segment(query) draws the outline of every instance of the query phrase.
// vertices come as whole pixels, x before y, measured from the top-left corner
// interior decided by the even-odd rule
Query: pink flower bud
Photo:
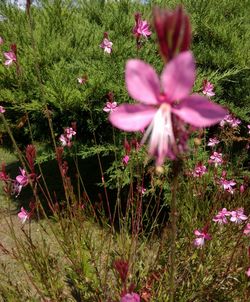
[[[183,51],[188,50],[191,42],[191,27],[189,17],[185,13],[182,6],[178,6],[174,11],[159,9],[161,8],[154,8],[154,24],[158,39],[161,54],[164,61],[167,62],[173,58],[178,54]]]

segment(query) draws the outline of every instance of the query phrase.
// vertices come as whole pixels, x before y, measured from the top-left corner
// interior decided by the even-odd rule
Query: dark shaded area
[[[97,157],[95,156],[85,159],[77,158],[77,165],[83,182],[89,197],[90,204],[81,186],[80,190],[81,201],[83,205],[90,209],[89,214],[94,208],[96,217],[101,225],[104,219],[110,223],[110,215],[116,229],[120,230],[120,214],[124,217],[128,208],[133,208],[135,214],[138,204],[141,200],[142,222],[138,226],[143,228],[145,232],[150,232],[153,221],[159,232],[168,220],[169,206],[164,205],[164,191],[157,190],[154,194],[150,194],[144,197],[139,195],[136,183],[131,186],[125,186],[120,192],[120,210],[119,214],[116,205],[117,201],[117,189],[106,189],[106,195],[102,182],[102,178]],[[40,165],[54,206],[58,203],[59,208],[63,208],[66,203],[65,193],[63,188],[63,184],[58,165],[57,160],[50,160]],[[16,203],[18,210],[23,206],[26,210],[30,211],[30,202],[34,200],[32,190],[29,186],[23,187],[19,197],[12,196],[13,203]],[[78,190],[77,170],[73,158],[65,158],[68,165],[68,173],[76,198],[79,196]],[[19,162],[15,162],[6,166],[6,171],[13,180],[20,173],[18,168],[22,166]],[[41,189],[38,189],[38,194],[44,209],[48,216],[52,215],[52,211]],[[113,160],[113,156],[106,156],[101,158],[103,171],[110,167]],[[46,192],[41,176],[39,181],[44,191]],[[145,187],[150,180],[145,179]],[[128,220],[132,219],[130,210]],[[39,175],[38,167],[35,168],[38,175]],[[131,228],[135,227],[132,222]]]

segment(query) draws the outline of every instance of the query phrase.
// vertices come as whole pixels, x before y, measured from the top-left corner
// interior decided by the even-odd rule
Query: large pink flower
[[[173,59],[166,66],[163,71],[160,80],[153,67],[140,60],[134,59],[127,62],[125,74],[127,89],[130,96],[141,103],[133,105],[129,104],[125,104],[118,106],[116,111],[110,113],[110,121],[116,127],[126,131],[139,131],[149,126],[143,137],[142,144],[150,137],[149,142],[149,155],[157,157],[157,165],[162,165],[164,161],[165,156],[174,157],[178,137],[175,137],[175,130],[173,120],[176,116],[185,122],[197,127],[205,127],[210,126],[220,121],[226,115],[226,111],[220,106],[211,102],[205,97],[197,94],[189,95],[192,89],[195,78],[195,65],[194,58],[191,51],[185,51]]]

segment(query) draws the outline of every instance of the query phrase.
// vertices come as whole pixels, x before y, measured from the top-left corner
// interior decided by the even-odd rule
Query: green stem
[[[170,302],[174,302],[175,300],[175,285],[176,265],[176,249],[177,227],[177,200],[176,196],[177,194],[178,180],[178,176],[180,171],[180,164],[181,164],[180,160],[177,160],[173,162],[173,183],[172,188],[171,209],[170,217],[171,223],[171,241],[170,262]]]

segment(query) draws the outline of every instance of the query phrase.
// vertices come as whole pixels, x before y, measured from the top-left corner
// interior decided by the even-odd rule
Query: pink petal
[[[176,108],[172,108],[172,112],[179,116],[182,120],[196,127],[207,127],[217,123],[222,120],[226,113],[226,110],[219,105],[209,101],[206,97],[201,96],[197,94],[198,95],[192,95],[182,100],[180,104]]]
[[[4,65],[8,66],[8,65],[12,64],[13,61],[11,60],[6,60],[4,64]]]
[[[158,97],[160,94],[160,82],[158,76],[153,68],[149,65],[140,60],[133,59],[128,61],[126,65],[125,75],[126,81],[127,89],[131,97],[140,102],[147,104],[158,104]]]
[[[136,131],[143,130],[152,120],[157,109],[156,109],[152,107],[140,104],[136,105],[124,104],[119,106],[118,106],[116,110],[110,113],[109,118],[110,122],[116,127],[123,130],[128,131]]]
[[[161,78],[162,83],[162,87],[167,97],[170,102],[181,99],[189,95],[192,89],[194,83],[195,77],[195,63],[194,58],[191,51],[185,51],[180,54],[175,58],[170,61],[166,66],[163,71]]]
[[[199,230],[195,230],[194,233],[197,237],[198,236],[202,235],[202,234]]]

